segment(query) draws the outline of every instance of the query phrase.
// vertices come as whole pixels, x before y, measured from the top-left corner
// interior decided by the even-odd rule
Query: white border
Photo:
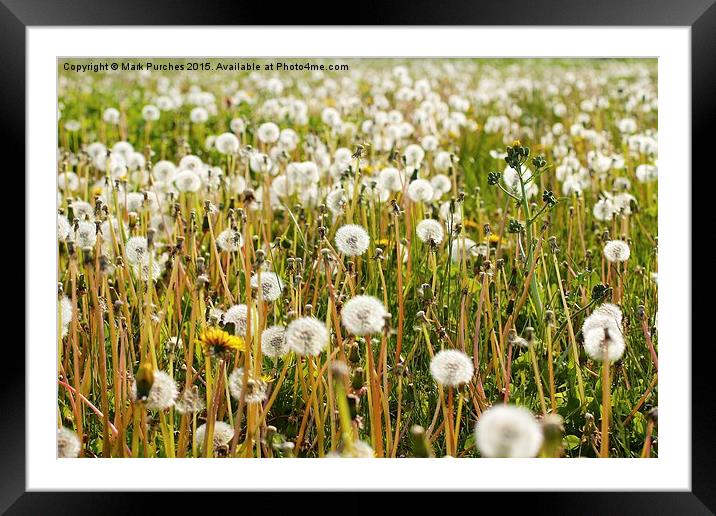
[[[333,489],[606,490],[690,490],[690,360],[690,265],[690,142],[690,28],[681,28],[302,28],[34,28],[27,28],[27,259],[27,490],[148,490]],[[660,191],[659,208],[659,304],[661,309],[660,336],[659,459],[648,460],[621,459],[545,460],[400,460],[267,460],[156,459],[66,460],[55,460],[56,389],[53,350],[56,289],[55,252],[55,170],[57,56],[87,56],[90,51],[95,56],[230,56],[441,57],[503,57],[548,56],[579,57],[638,56],[659,58]]]

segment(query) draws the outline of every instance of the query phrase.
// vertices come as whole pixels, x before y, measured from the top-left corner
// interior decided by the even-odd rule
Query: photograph
[[[56,265],[56,318],[54,359],[57,373],[55,414],[58,458],[269,458],[472,458],[655,459],[659,457],[658,405],[659,219],[659,60],[655,58],[498,57],[492,58],[402,57],[56,57],[56,255],[42,258]]]

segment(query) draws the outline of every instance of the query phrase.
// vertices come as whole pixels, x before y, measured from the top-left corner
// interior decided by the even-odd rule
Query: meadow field
[[[116,60],[119,69],[93,67],[89,61],[58,62],[57,236],[57,440],[59,457],[359,457],[565,457],[658,457],[658,295],[658,108],[656,60],[428,59],[258,60]]]

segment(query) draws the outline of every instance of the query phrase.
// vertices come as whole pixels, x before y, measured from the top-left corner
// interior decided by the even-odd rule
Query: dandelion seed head
[[[407,194],[411,201],[418,203],[428,203],[433,200],[434,192],[432,185],[428,180],[422,179],[416,179],[408,184]]]
[[[106,156],[107,151],[107,147],[103,143],[99,142],[93,142],[87,146],[86,151],[87,153],[93,161],[101,156]]]
[[[125,199],[127,211],[130,212],[140,213],[145,205],[145,194],[140,192],[131,192],[126,194]],[[156,207],[156,195],[152,195],[154,192],[147,192],[147,204],[151,211],[153,206]]]
[[[81,443],[76,433],[66,427],[62,427],[57,430],[57,458],[77,458],[81,450]]]
[[[70,131],[68,132],[74,133],[78,131],[82,128],[82,124],[77,120],[68,120],[65,124],[65,130]]]
[[[612,217],[617,211],[612,200],[608,198],[602,198],[594,204],[592,212],[595,218],[599,221],[610,221]]]
[[[121,115],[118,109],[111,107],[104,110],[102,118],[106,123],[111,125],[115,125],[119,124]]]
[[[138,236],[130,237],[125,245],[125,253],[127,260],[130,264],[136,264],[144,262],[148,259],[148,243],[146,237]]]
[[[222,134],[217,137],[214,143],[214,147],[222,154],[227,155],[233,155],[237,153],[239,149],[239,141],[237,137],[232,133],[227,132]]]
[[[199,177],[203,185],[215,190],[219,189],[223,181],[223,170],[219,167],[213,167],[208,165],[204,165],[199,172]]]
[[[341,317],[342,323],[346,330],[352,335],[361,336],[380,333],[383,329],[387,312],[382,302],[373,296],[364,295],[360,295],[352,298],[345,303],[341,311]]]
[[[405,160],[406,166],[418,168],[420,166],[425,155],[424,149],[420,146],[416,144],[411,144],[406,147],[403,155]]]
[[[196,124],[200,124],[204,123],[208,120],[209,116],[208,112],[205,108],[201,107],[196,107],[191,110],[190,115],[190,119],[192,123]]]
[[[191,170],[185,169],[178,172],[174,178],[174,184],[179,192],[197,192],[201,187],[201,179],[199,175]]]
[[[257,131],[257,136],[260,142],[266,144],[270,144],[274,143],[279,139],[280,133],[279,127],[275,123],[267,122],[260,125]]]
[[[289,348],[299,355],[308,356],[315,356],[321,353],[328,343],[329,335],[324,323],[313,317],[307,316],[296,319],[290,323],[286,329],[285,337]]]
[[[176,166],[172,162],[165,160],[161,160],[154,165],[152,169],[152,175],[155,180],[160,183],[171,183],[176,173]]]
[[[162,265],[158,260],[154,259],[151,260],[147,257],[144,261],[133,263],[132,267],[135,274],[141,281],[154,281],[158,280],[162,272]]]
[[[622,333],[621,328],[615,324],[613,320],[605,317],[601,320],[601,324],[596,325],[588,331],[584,332],[584,348],[586,353],[592,360],[613,362],[620,359],[625,350],[625,342]]]
[[[165,410],[173,406],[178,396],[178,390],[176,382],[168,373],[156,369],[153,374],[154,379],[148,395],[144,402],[147,409],[160,411]],[[135,379],[132,385],[132,398],[137,402],[137,383]]]
[[[72,230],[71,225],[68,220],[66,216],[58,214],[57,219],[57,236],[58,240],[63,242],[67,240]]]
[[[234,133],[241,134],[245,132],[246,128],[246,120],[239,118],[233,118],[230,123],[230,128]]]
[[[264,355],[274,358],[286,355],[289,351],[289,347],[285,336],[286,328],[280,325],[275,325],[267,328],[261,333],[261,350]]]
[[[345,195],[345,191],[341,188],[333,188],[326,196],[326,205],[333,215],[336,216],[341,215],[344,211],[345,206],[347,202],[347,199]]]
[[[79,219],[81,221],[94,221],[94,209],[92,205],[87,202],[80,200],[76,200],[71,203],[72,212],[75,218]]]
[[[246,304],[239,304],[231,307],[224,313],[223,317],[224,323],[233,323],[235,328],[235,334],[242,337],[246,336],[248,321],[248,308]],[[256,331],[258,327],[257,315],[256,310],[252,310],[252,331]]]
[[[74,312],[71,299],[65,295],[60,300],[60,312],[61,322],[63,326],[66,326],[72,321]]]
[[[278,299],[282,295],[284,284],[280,277],[275,272],[263,271],[259,274],[253,274],[250,281],[252,288],[259,289],[259,277],[260,275],[261,293],[262,299],[266,301],[272,302]]]
[[[97,230],[96,225],[92,222],[84,221],[79,223],[75,233],[75,242],[79,248],[89,248],[94,247],[97,239]]]
[[[443,174],[437,174],[430,179],[431,187],[432,185],[434,191],[433,200],[437,200],[452,189],[452,181],[447,175]]]
[[[434,355],[430,363],[430,370],[431,374],[437,383],[444,387],[457,387],[461,385],[469,383],[472,378],[474,371],[472,360],[464,353],[458,350],[449,349],[440,351]]]
[[[150,121],[154,121],[159,120],[160,116],[160,110],[157,106],[149,104],[151,105],[145,105],[142,109],[142,116],[145,120]]]
[[[378,176],[379,184],[386,190],[394,192],[402,191],[405,183],[405,179],[402,173],[397,168],[389,167],[381,170]]]
[[[627,192],[622,192],[617,194],[613,198],[613,203],[616,210],[624,214],[629,215],[632,213],[632,202],[636,201],[635,197]]]
[[[182,170],[189,170],[193,172],[198,173],[202,169],[204,165],[202,161],[198,156],[194,155],[186,155],[180,159],[178,168]]]
[[[76,173],[69,171],[61,172],[58,176],[58,189],[62,191],[66,190],[71,191],[75,191],[79,188],[80,182],[79,178]]]
[[[368,233],[362,226],[353,224],[342,225],[336,232],[335,237],[335,243],[339,252],[347,256],[356,256],[364,254],[367,250],[370,242],[370,238]]]
[[[619,262],[624,262],[628,260],[630,256],[630,248],[628,244],[621,240],[613,240],[606,243],[603,250],[605,258],[610,262],[614,263]]]
[[[520,181],[520,176],[518,172],[508,165],[503,172],[503,180],[507,189],[520,199],[522,196],[522,187]],[[538,193],[538,188],[535,181],[530,181],[532,177],[532,171],[529,169],[522,169],[522,181],[524,182],[525,194],[528,199],[530,199]]]
[[[646,164],[640,164],[636,169],[635,174],[638,181],[642,183],[647,183],[656,181],[658,178],[658,168],[656,165]]]
[[[428,152],[433,152],[437,150],[439,143],[438,138],[434,135],[426,135],[421,139],[420,143],[423,149]]]
[[[146,165],[146,160],[143,154],[138,152],[132,152],[127,159],[127,168],[135,172],[132,177],[134,178],[133,180],[137,182],[142,183],[146,182],[148,176],[144,169]]]
[[[443,173],[448,171],[452,166],[453,162],[452,153],[444,151],[439,151],[435,156],[433,163],[434,168],[438,171]]]
[[[213,440],[213,448],[216,449],[228,445],[234,435],[234,428],[229,424],[222,421],[217,421],[214,423]],[[205,423],[196,428],[195,441],[200,450],[204,450],[204,443],[206,436],[206,423]]]
[[[466,237],[459,237],[453,241],[451,248],[451,257],[452,261],[458,263],[467,260],[471,257],[475,257],[480,255],[487,256],[488,250],[485,245],[479,245],[474,241]]]
[[[194,385],[190,389],[186,389],[180,396],[175,405],[176,411],[181,414],[191,414],[199,412],[203,410],[205,406],[203,399],[199,394],[198,387]]]
[[[219,233],[216,239],[216,243],[220,250],[226,252],[234,252],[239,250],[243,245],[243,238],[240,232],[230,228],[228,228]]]
[[[543,435],[540,425],[531,412],[524,408],[511,405],[500,404],[493,406],[482,413],[477,422],[475,431],[477,447],[483,457],[494,458],[525,458],[534,457],[539,453],[543,440]]]
[[[252,153],[249,159],[249,165],[252,171],[263,174],[267,174],[272,170],[273,166],[273,161],[268,155],[261,153],[254,152],[256,153]]]
[[[250,371],[247,380],[247,387],[244,399],[245,403],[263,403],[267,398],[267,393],[268,387],[267,383],[255,375]],[[240,400],[244,392],[243,388],[244,376],[244,368],[240,367],[233,370],[228,379],[228,384],[230,393],[233,398]]]
[[[432,219],[424,219],[417,224],[416,229],[416,233],[421,242],[439,244],[444,240],[444,231],[443,226],[439,221]]]
[[[583,322],[582,330],[585,351],[590,358],[597,361],[615,361],[620,359],[625,350],[625,343],[622,329],[622,313],[619,307],[610,303],[603,303]]]
[[[375,458],[375,452],[371,446],[365,441],[356,439],[348,446],[344,445],[340,451],[333,451],[326,455],[326,458]]]

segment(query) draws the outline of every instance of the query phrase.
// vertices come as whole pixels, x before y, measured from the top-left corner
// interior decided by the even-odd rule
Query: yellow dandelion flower
[[[376,245],[382,246],[386,246],[389,244],[389,240],[384,238],[385,239],[379,239],[375,241]]]
[[[213,327],[203,331],[197,340],[197,343],[202,346],[204,353],[209,355],[220,356],[232,350],[237,350],[241,351],[245,350],[244,341],[241,337],[231,335],[227,332],[217,327]]]
[[[500,241],[501,240],[499,235],[495,233],[491,233],[488,238],[489,243],[493,245],[497,245]]]

